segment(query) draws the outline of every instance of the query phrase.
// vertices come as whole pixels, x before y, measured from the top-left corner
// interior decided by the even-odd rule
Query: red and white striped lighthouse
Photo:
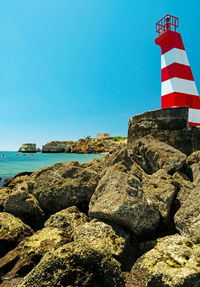
[[[170,15],[167,15],[160,20],[160,21],[156,23],[156,30],[159,34],[157,38],[155,39],[155,43],[161,47],[161,79],[162,83],[161,92],[161,108],[166,108],[188,106],[189,108],[189,113],[188,120],[189,126],[200,126],[200,100],[196,86],[186,53],[183,43],[182,38],[180,33],[176,32],[178,25],[178,18]]]

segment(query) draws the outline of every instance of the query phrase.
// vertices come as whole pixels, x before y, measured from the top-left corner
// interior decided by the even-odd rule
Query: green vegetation
[[[127,139],[127,137],[119,136],[113,136],[115,137],[110,137],[106,139],[108,140],[119,141]]]
[[[84,140],[87,142],[91,140],[91,135],[89,135],[85,137]]]

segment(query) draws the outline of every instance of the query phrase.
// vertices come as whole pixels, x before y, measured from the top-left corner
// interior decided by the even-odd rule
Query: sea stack
[[[19,148],[18,152],[27,153],[34,153],[38,152],[38,150],[35,143],[25,143]]]

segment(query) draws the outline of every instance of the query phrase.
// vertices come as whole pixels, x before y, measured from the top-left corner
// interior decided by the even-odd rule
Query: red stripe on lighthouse
[[[161,46],[161,54],[163,54],[174,48],[176,48],[180,49],[185,50],[185,48],[182,39],[181,34],[173,31],[168,30],[163,32],[155,39],[155,43],[160,46]]]
[[[162,108],[177,107],[188,106],[188,107],[196,109],[200,109],[200,100],[199,96],[190,95],[182,93],[174,92],[171,93],[161,97],[161,106]]]
[[[166,67],[161,70],[161,80],[162,82],[170,79],[174,77],[180,78],[188,80],[190,80],[194,81],[194,79],[190,66],[183,65],[178,63],[173,63]]]

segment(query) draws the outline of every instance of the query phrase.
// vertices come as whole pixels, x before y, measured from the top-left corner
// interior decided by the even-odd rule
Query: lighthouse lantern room
[[[176,31],[179,25],[179,21],[178,18],[168,14],[156,23],[156,31],[159,35],[155,38],[155,43],[161,47],[161,108],[168,108],[177,107],[188,106],[189,108],[188,122],[189,126],[200,126],[200,99],[186,53],[182,39],[181,34]]]

